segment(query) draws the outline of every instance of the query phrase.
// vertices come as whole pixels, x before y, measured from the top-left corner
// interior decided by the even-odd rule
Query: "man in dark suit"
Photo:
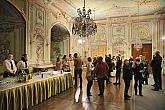
[[[116,82],[113,84],[120,84],[120,77],[121,71],[122,59],[121,54],[117,54],[119,55],[116,57]]]
[[[158,91],[160,90],[158,89],[162,89],[162,81],[161,74],[162,66],[161,68],[162,60],[162,56],[161,58],[160,53],[161,52],[157,51],[155,53],[155,57],[154,55],[152,62],[151,60],[151,64],[153,75],[155,78],[154,77],[155,81],[155,89],[153,90]]]

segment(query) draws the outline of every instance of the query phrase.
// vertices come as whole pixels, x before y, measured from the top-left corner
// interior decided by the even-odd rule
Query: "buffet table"
[[[33,67],[33,72],[46,71],[48,71],[50,69],[55,69],[56,66],[54,65],[49,65],[45,66],[39,66]]]
[[[63,74],[56,72],[42,72],[43,76],[43,78],[41,77],[41,73],[36,75],[33,75],[33,78],[29,81],[24,83],[20,83],[18,82],[16,77],[12,77],[3,79],[0,84],[0,110],[18,110],[27,109],[31,106],[37,105],[38,104],[47,99],[72,87],[72,77],[70,72],[64,72]]]

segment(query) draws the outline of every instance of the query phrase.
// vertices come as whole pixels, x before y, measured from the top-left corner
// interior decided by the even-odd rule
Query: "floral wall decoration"
[[[143,42],[151,43],[152,41],[152,23],[150,22],[142,22],[140,23],[133,23],[132,26],[132,36],[131,34],[132,38],[132,42],[134,42],[134,40],[138,37],[140,37],[140,40]]]

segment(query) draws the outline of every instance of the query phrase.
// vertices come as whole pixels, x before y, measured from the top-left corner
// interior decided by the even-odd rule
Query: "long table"
[[[70,72],[65,72],[62,74],[52,74],[48,72],[49,73],[44,73],[44,77],[42,78],[41,79],[41,75],[36,75],[29,81],[25,83],[19,83],[17,82],[17,78],[6,78],[0,82],[0,110],[18,110],[27,109],[31,106],[37,105],[38,104],[45,100],[62,92],[72,87],[72,77]]]

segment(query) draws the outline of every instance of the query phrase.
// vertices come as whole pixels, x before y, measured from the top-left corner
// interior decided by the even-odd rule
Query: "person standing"
[[[15,76],[17,69],[17,68],[13,59],[13,57],[12,53],[9,53],[6,60],[3,62],[4,68],[4,75],[3,76],[4,78],[10,76]]]
[[[142,75],[143,69],[143,65],[140,61],[140,59],[141,58],[137,57],[134,63],[132,68],[133,68],[135,83],[134,85],[135,95],[137,95],[137,88],[139,85],[139,95],[142,96],[143,96],[142,93],[142,89],[143,79]]]
[[[155,80],[155,86],[154,90],[157,91],[159,91],[159,89],[162,89],[162,79],[161,74],[162,66],[161,68],[162,60],[162,56],[161,58],[160,53],[161,52],[157,51],[156,50],[155,55],[153,58],[151,65],[153,74],[154,74]]]
[[[70,72],[70,68],[68,62],[68,60],[65,54],[62,59],[62,67],[63,71],[68,72]]]
[[[107,64],[109,68],[107,72],[108,79],[106,81],[107,84],[111,83],[110,82],[111,71],[112,72],[113,72],[113,68],[112,63],[111,54],[108,55],[110,56],[106,56],[105,61]]]
[[[146,85],[148,85],[149,72],[148,71],[148,59],[147,61],[144,55],[142,58],[141,64],[142,62],[143,66],[143,71],[144,69],[143,76],[143,84],[145,82]]]
[[[61,62],[59,57],[58,56],[56,62],[56,66],[55,70],[62,70],[62,62]]]
[[[23,54],[21,59],[17,64],[17,69],[20,70],[24,70],[26,72],[24,73],[29,73],[28,65],[27,54]]]
[[[87,85],[87,96],[92,96],[90,90],[93,84],[94,74],[93,75],[94,66],[93,66],[91,57],[88,57],[87,69],[86,76],[88,82]]]
[[[94,68],[98,62],[98,58],[96,57],[93,58],[93,62]]]
[[[75,87],[77,87],[77,75],[79,75],[80,81],[80,87],[82,90],[82,68],[83,62],[81,58],[79,57],[77,53],[75,53],[74,56],[74,68],[75,66],[74,71],[74,75],[75,83]]]
[[[68,62],[72,76],[74,77],[74,63],[73,59],[72,54],[69,54]]]
[[[133,56],[130,56],[129,61],[130,66],[132,67],[132,66],[134,62]]]
[[[123,70],[123,77],[125,85],[124,95],[124,99],[129,100],[130,96],[128,95],[128,91],[130,86],[130,82],[132,79],[132,70],[130,69],[132,69],[129,63],[129,60],[125,59],[124,61]]]
[[[108,66],[105,62],[101,61],[104,59],[102,57],[98,57],[98,63],[97,63],[95,68],[94,71],[94,72],[96,75],[98,83],[100,94],[99,92],[99,96],[103,96],[104,92],[104,81],[108,70]]]
[[[113,84],[120,84],[120,77],[121,73],[122,59],[121,54],[117,54],[119,55],[116,57],[116,82]]]

